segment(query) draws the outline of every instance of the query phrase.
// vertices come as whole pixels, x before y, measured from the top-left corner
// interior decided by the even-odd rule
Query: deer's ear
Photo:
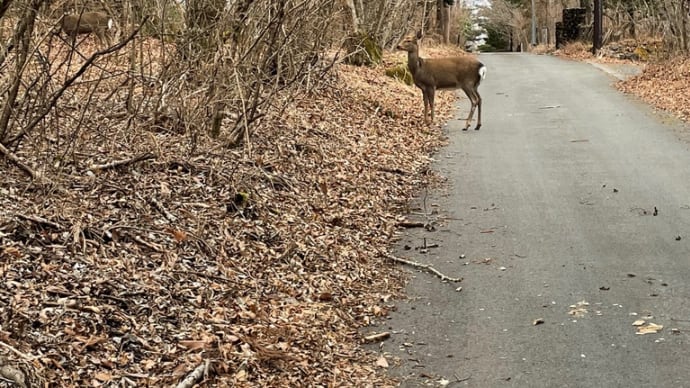
[[[423,36],[423,34],[422,30],[418,30],[416,34],[416,39],[420,40]]]

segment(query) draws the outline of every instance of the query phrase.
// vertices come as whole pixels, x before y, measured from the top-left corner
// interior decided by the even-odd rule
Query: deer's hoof
[[[475,128],[475,130],[479,130],[481,126],[482,125],[477,125]]]
[[[461,130],[466,131],[468,130],[468,127],[466,127]]]

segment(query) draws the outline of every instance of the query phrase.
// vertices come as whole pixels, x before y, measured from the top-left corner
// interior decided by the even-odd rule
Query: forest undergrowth
[[[445,140],[440,126],[422,124],[422,103],[420,90],[384,75],[383,67],[356,67],[337,64],[319,88],[304,94],[276,96],[291,100],[274,111],[268,111],[240,147],[203,134],[193,137],[166,122],[170,117],[145,118],[148,125],[127,121],[125,102],[105,95],[119,79],[97,76],[98,87],[81,88],[90,94],[80,95],[77,87],[69,100],[80,115],[73,115],[67,103],[40,135],[28,136],[12,153],[22,160],[36,160],[36,179],[27,179],[26,172],[6,159],[0,165],[0,300],[0,355],[4,379],[65,387],[104,386],[169,386],[199,379],[201,386],[390,386],[396,383],[362,346],[365,328],[388,313],[406,281],[389,257],[388,246],[415,190],[440,180],[429,168],[433,154]],[[89,86],[90,72],[126,73],[126,61],[97,62],[80,79]],[[448,118],[455,95],[442,92],[437,98],[438,123]],[[402,53],[386,53],[385,62],[406,63]],[[92,109],[81,109],[91,101],[107,102]]]

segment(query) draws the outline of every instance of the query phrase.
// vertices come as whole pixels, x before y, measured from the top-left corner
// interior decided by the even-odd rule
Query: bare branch
[[[443,281],[460,282],[464,279],[462,277],[454,278],[445,275],[434,268],[429,264],[423,264],[409,260],[396,257],[389,254],[385,256],[386,258],[396,262],[411,266],[428,271],[440,278]]]
[[[88,170],[96,172],[115,168],[124,166],[148,160],[154,159],[157,157],[151,153],[146,153],[127,159],[114,161],[109,163],[97,165],[92,165],[88,167]]]

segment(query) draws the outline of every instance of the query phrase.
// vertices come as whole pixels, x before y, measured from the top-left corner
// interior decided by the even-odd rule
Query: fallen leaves
[[[376,362],[376,366],[383,368],[388,368],[389,366],[388,362],[384,356],[381,356],[377,358]]]
[[[618,83],[617,87],[624,92],[636,95],[656,108],[671,112],[680,118],[686,121],[690,120],[690,96],[687,92],[690,88],[690,58],[684,57],[678,57],[667,61],[647,65],[642,74]]]
[[[654,334],[660,332],[663,328],[664,326],[653,323],[649,323],[645,325],[644,322],[643,324],[638,326],[637,328],[637,332],[636,333],[641,335],[648,334]]]
[[[652,334],[660,332],[665,326],[650,322],[648,323],[649,320],[653,319],[653,316],[651,314],[647,314],[640,319],[635,320],[632,324],[636,329],[636,333],[641,335],[646,334]]]
[[[577,318],[585,316],[588,312],[588,309],[589,303],[585,301],[581,301],[569,306],[570,310],[569,310],[568,314]]]
[[[82,135],[87,140],[67,166],[56,165],[47,171],[65,190],[47,193],[26,181],[20,170],[10,169],[0,176],[0,270],[3,276],[0,315],[7,341],[16,352],[1,348],[8,358],[37,357],[33,362],[51,386],[72,387],[103,385],[144,386],[174,386],[183,379],[195,380],[201,373],[210,386],[297,386],[301,385],[390,386],[394,381],[384,373],[389,361],[364,351],[359,328],[388,314],[387,298],[401,294],[403,276],[383,257],[416,185],[435,176],[421,173],[431,161],[428,155],[443,143],[440,128],[422,124],[422,92],[381,75],[382,69],[339,66],[327,90],[294,97],[294,103],[280,118],[269,111],[245,149],[232,149],[203,135],[195,139],[193,152],[185,135],[115,122],[85,125]],[[157,157],[80,176],[73,172],[109,160],[126,161],[155,149]],[[437,122],[451,109],[454,93],[437,94]],[[45,138],[59,138],[60,128],[46,128]],[[102,120],[102,112],[83,119]],[[213,364],[206,376],[205,361]],[[27,148],[16,150],[22,158]]]

